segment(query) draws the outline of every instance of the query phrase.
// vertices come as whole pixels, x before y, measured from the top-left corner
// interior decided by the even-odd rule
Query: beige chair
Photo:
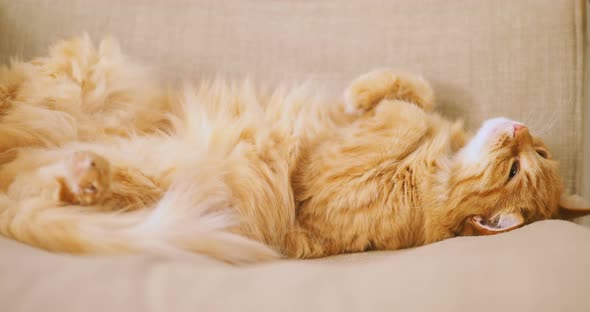
[[[281,1],[259,0],[224,1],[152,0],[0,0],[0,59],[4,64],[11,56],[31,57],[45,54],[50,42],[87,32],[96,40],[108,33],[120,39],[126,52],[133,58],[158,67],[166,79],[209,77],[218,73],[239,78],[247,75],[261,81],[298,81],[311,78],[337,93],[354,77],[373,68],[385,66],[421,73],[433,83],[442,111],[450,117],[464,116],[473,128],[486,118],[502,115],[527,122],[533,131],[543,131],[546,141],[560,161],[569,191],[590,196],[588,154],[588,119],[585,72],[585,0],[407,0]],[[356,254],[310,261],[286,261],[239,269],[207,260],[198,263],[160,260],[147,257],[80,257],[48,253],[0,238],[0,311],[320,311],[590,311],[590,230],[577,224],[560,221],[544,221],[504,234],[488,237],[457,238],[410,250]]]

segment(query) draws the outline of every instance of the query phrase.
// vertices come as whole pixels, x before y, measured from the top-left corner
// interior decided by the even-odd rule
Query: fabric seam
[[[585,131],[583,122],[587,116],[584,116],[583,101],[584,103],[584,66],[585,24],[585,0],[577,0],[577,3],[574,3],[574,29],[575,53],[574,58],[575,66],[574,70],[575,80],[575,110],[577,117],[575,120],[574,131],[581,131],[577,139],[578,143],[574,150],[575,155],[583,155],[575,162],[574,171],[574,188],[573,192],[578,193],[583,190],[583,183],[589,182],[584,180],[584,167],[586,162],[583,156],[584,148]],[[582,174],[580,174],[580,167],[582,170]]]

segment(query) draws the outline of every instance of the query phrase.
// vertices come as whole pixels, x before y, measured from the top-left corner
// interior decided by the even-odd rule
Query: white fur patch
[[[482,157],[483,149],[493,136],[502,132],[509,132],[514,133],[513,124],[520,124],[519,122],[503,117],[499,117],[497,118],[489,119],[485,121],[476,134],[469,142],[459,153],[459,154],[463,161],[470,163],[478,163]]]

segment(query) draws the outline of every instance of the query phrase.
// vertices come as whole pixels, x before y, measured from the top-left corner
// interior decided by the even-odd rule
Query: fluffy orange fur
[[[308,85],[265,92],[248,83],[229,84],[219,80],[168,92],[143,68],[126,60],[113,40],[105,40],[96,49],[87,37],[57,43],[48,56],[28,62],[15,62],[0,71],[0,234],[51,251],[82,253],[119,253],[142,252],[181,256],[204,255],[233,263],[258,262],[282,257],[307,258],[378,249],[397,249],[426,244],[455,236],[501,233],[541,219],[571,217],[587,213],[578,201],[564,195],[556,161],[552,160],[546,146],[520,123],[503,118],[490,119],[473,135],[465,131],[461,122],[450,121],[434,112],[435,102],[432,88],[420,77],[383,70],[372,71],[352,82],[341,100],[324,100]]]

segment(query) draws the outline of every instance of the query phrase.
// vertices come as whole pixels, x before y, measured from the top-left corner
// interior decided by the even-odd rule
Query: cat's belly
[[[290,243],[292,250],[289,255],[296,257],[318,257],[350,252],[359,252],[369,250],[393,250],[424,244],[424,210],[430,203],[424,203],[424,194],[435,171],[432,166],[436,166],[436,161],[431,160],[439,151],[431,149],[428,136],[421,142],[407,144],[412,149],[406,152],[395,150],[392,155],[403,155],[401,159],[394,156],[384,157],[378,148],[373,156],[365,150],[362,157],[340,156],[342,149],[337,148],[321,151],[325,155],[325,160],[319,157],[306,162],[312,163],[296,180],[295,197],[298,202],[297,214],[298,232]]]
[[[381,189],[389,195],[380,194],[372,199],[366,200],[360,197],[367,196],[372,198],[372,194],[358,194],[360,206],[343,206],[338,209],[333,209],[329,212],[318,213],[305,205],[319,205],[330,208],[330,204],[311,201],[302,203],[297,215],[298,224],[308,232],[314,245],[305,257],[317,257],[352,252],[360,252],[370,250],[393,250],[420,245],[423,240],[423,213],[420,201],[420,195],[416,182],[417,176],[410,170],[402,168],[399,172],[391,177],[388,187]],[[337,203],[337,197],[331,200]]]

